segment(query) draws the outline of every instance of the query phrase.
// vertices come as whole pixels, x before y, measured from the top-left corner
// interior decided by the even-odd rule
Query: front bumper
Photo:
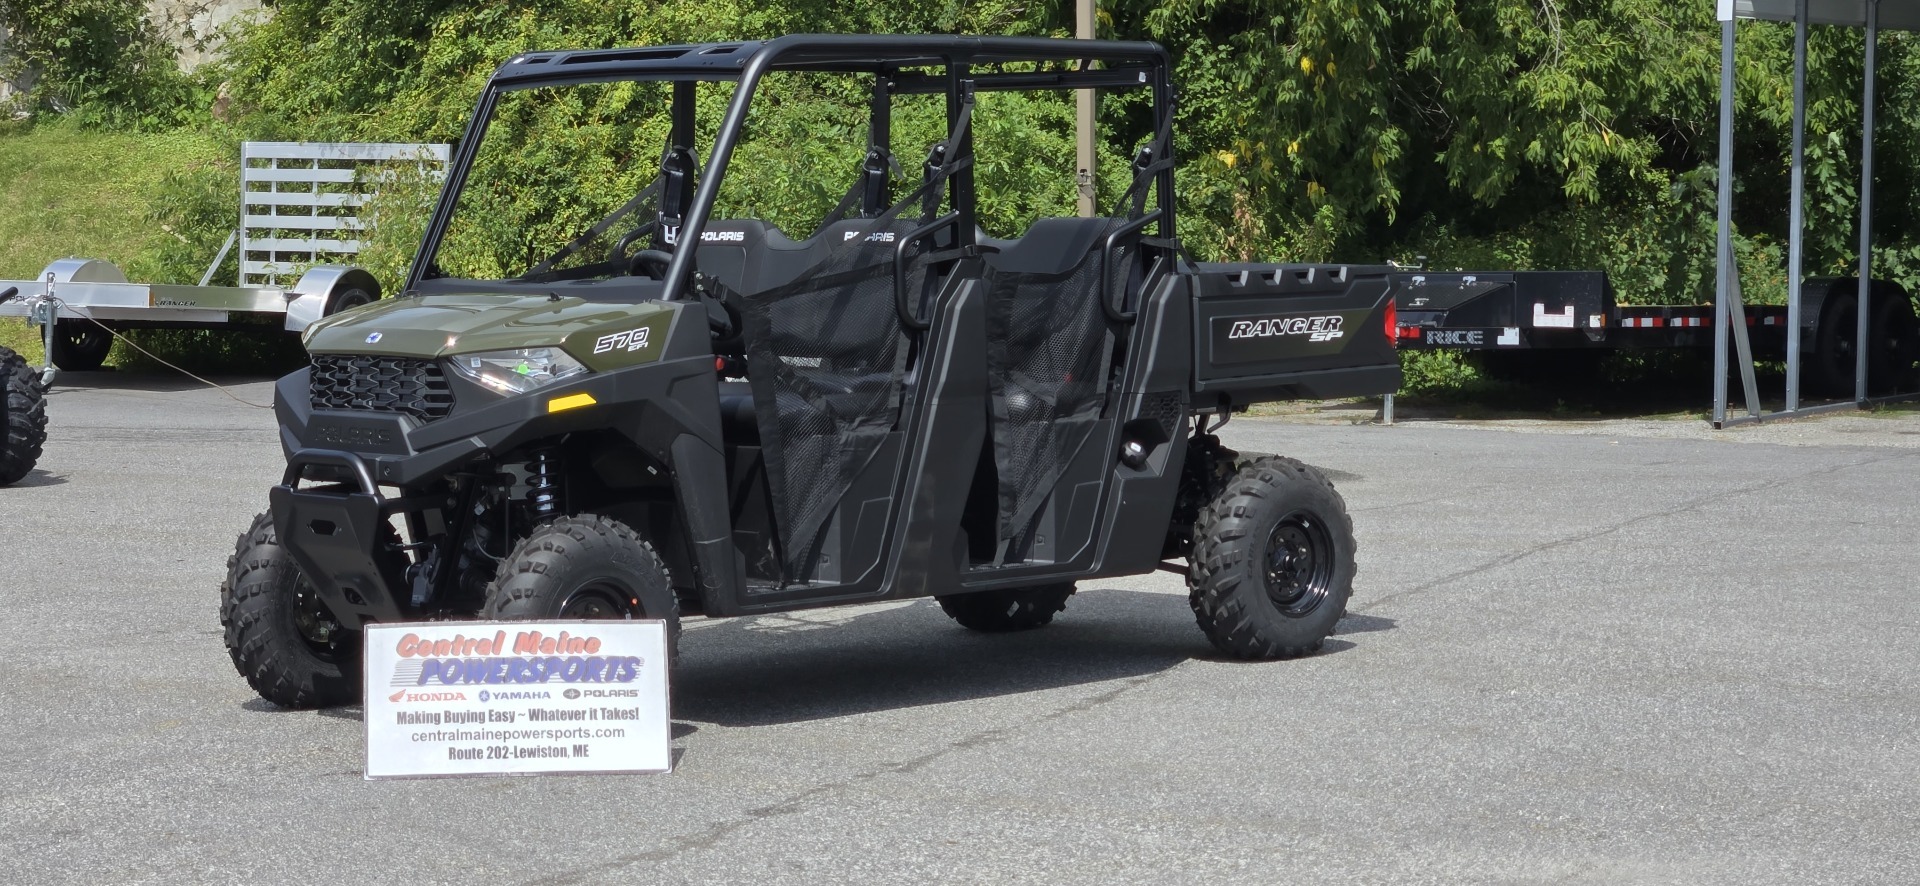
[[[357,630],[369,622],[402,620],[403,610],[396,595],[404,587],[407,559],[397,546],[388,519],[395,504],[405,500],[383,497],[366,462],[357,455],[341,451],[305,449],[291,457],[282,483],[268,492],[277,536],[342,626]],[[300,489],[301,477],[313,467],[329,467],[349,477],[347,482],[328,487]]]
[[[447,495],[434,482],[460,472],[487,468],[489,460],[531,442],[584,431],[613,430],[622,433],[663,464],[671,462],[668,449],[678,436],[689,434],[706,439],[717,452],[720,440],[717,388],[711,356],[588,375],[531,394],[503,397],[470,385],[454,387],[455,407],[449,415],[429,423],[405,414],[311,408],[308,369],[292,373],[277,382],[275,407],[288,469],[269,495],[278,538],[343,626],[357,628],[374,621],[398,621],[417,614],[410,611],[409,562],[390,523],[398,515],[451,506]],[[592,395],[594,407],[551,412],[551,401],[580,394]]]

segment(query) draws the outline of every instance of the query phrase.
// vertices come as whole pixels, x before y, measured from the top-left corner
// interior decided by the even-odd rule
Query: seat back
[[[898,419],[908,347],[895,307],[895,242],[917,223],[894,218],[879,220],[855,219],[828,224],[805,241],[794,241],[764,222],[715,222],[702,237],[700,266],[742,318],[747,369],[785,564],[790,577],[809,573],[822,531],[848,489]],[[923,269],[911,264],[909,286],[925,276]]]
[[[1021,239],[989,243],[1000,250],[986,257],[988,353],[993,446],[1000,487],[1000,539],[1021,538],[1106,406],[1115,335],[1100,302],[1108,287],[1101,277],[1101,252],[1108,236],[1127,222],[1111,218],[1051,218],[1038,220]],[[1116,250],[1108,276],[1124,280],[1132,250]]]

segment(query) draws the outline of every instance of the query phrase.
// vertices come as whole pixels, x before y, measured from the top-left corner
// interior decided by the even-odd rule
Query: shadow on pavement
[[[30,471],[26,476],[12,484],[11,488],[23,488],[46,487],[63,485],[68,482],[64,476],[55,474],[37,468]]]
[[[1335,636],[1377,632],[1391,630],[1398,626],[1396,620],[1389,618],[1359,614],[1347,613],[1337,624],[1334,632]]]
[[[1054,623],[1042,629],[1008,634],[981,634],[958,627],[930,599],[855,608],[832,608],[712,621],[688,620],[672,685],[673,739],[696,733],[700,723],[737,727],[793,723],[1016,694],[1151,675],[1191,660],[1286,668],[1286,662],[1245,661],[1219,656],[1196,626],[1183,595],[1097,588],[1077,594]],[[359,721],[364,710],[357,704],[316,711],[290,711],[254,697],[242,703],[244,711],[272,714],[296,713]],[[1337,636],[1393,630],[1393,619],[1349,614],[1338,624]],[[1317,655],[1335,654],[1358,648],[1354,642],[1330,637]]]
[[[140,393],[175,393],[207,388],[204,383],[172,370],[163,368],[123,370],[110,369],[84,372],[60,372],[55,379],[51,392],[56,395],[63,389],[106,391],[122,391]],[[211,381],[224,387],[276,381],[283,373],[237,373],[224,372],[213,374],[198,373]]]
[[[1213,649],[1195,625],[1185,598],[1179,595],[1095,588],[1076,595],[1051,626],[1037,630],[999,635],[972,633],[950,622],[931,600],[847,615],[832,609],[723,621],[683,634],[673,700],[674,718],[726,726],[749,726],[797,722],[1016,694],[1160,673],[1191,659],[1214,660]],[[1339,634],[1389,630],[1392,619],[1351,615],[1340,624]],[[1329,639],[1320,655],[1356,648],[1354,643]]]
[[[1180,596],[1122,590],[1087,590],[1075,596],[1049,627],[1010,634],[977,634],[953,624],[931,599],[855,612],[827,609],[715,622],[708,628],[684,633],[674,685],[675,718],[735,727],[787,723],[1030,692],[1157,673],[1210,650]]]

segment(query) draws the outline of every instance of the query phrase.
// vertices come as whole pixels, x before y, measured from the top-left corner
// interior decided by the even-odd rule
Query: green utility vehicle
[[[987,632],[1047,625],[1081,581],[1185,566],[1198,625],[1224,654],[1256,659],[1316,651],[1344,611],[1354,571],[1354,539],[1344,503],[1322,473],[1288,458],[1239,459],[1210,432],[1250,402],[1388,393],[1399,384],[1387,268],[1192,262],[1176,240],[1169,58],[1155,44],[1007,38],[792,36],[771,41],[520,55],[495,73],[455,154],[402,296],[321,320],[306,333],[312,364],[277,383],[277,413],[288,467],[232,557],[220,612],[232,661],[263,698],[294,708],[356,699],[360,630],[369,623],[429,619],[644,618],[722,617],[930,596],[963,626]],[[1103,215],[1073,217],[1071,90],[1096,89],[1104,103]]]

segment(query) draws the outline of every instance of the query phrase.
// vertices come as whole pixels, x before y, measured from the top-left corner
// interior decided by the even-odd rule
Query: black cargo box
[[[1384,395],[1398,390],[1402,376],[1388,325],[1393,292],[1389,268],[1372,266],[1200,263],[1193,279],[1195,362],[1192,390],[1195,409],[1294,399],[1316,399]]]

